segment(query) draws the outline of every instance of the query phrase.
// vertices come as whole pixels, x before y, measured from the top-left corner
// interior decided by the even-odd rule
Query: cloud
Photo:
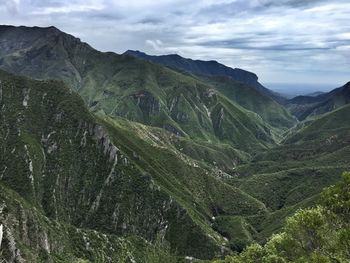
[[[103,1],[90,1],[86,0],[88,1],[78,1],[64,2],[66,1],[59,2],[53,1],[49,1],[42,5],[38,5],[31,13],[33,15],[50,15],[54,14],[59,13],[67,14],[75,12],[76,13],[83,13],[94,12],[102,10],[106,7],[102,2]]]
[[[18,13],[19,10],[20,0],[0,0],[0,10],[1,8],[1,7],[5,7],[6,10],[11,13],[14,14]]]
[[[145,42],[146,46],[149,46],[155,50],[153,51],[159,52],[163,50],[162,45],[163,47],[163,43],[162,41],[157,39],[158,40],[146,40]]]

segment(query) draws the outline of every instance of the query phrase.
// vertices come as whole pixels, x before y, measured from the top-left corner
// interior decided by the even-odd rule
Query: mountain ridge
[[[266,88],[258,82],[258,77],[255,73],[247,71],[243,69],[237,68],[232,68],[218,62],[214,60],[207,61],[201,60],[195,60],[188,58],[184,58],[177,54],[163,55],[157,56],[147,55],[146,53],[139,51],[128,50],[123,54],[128,54],[137,57],[145,59],[169,67],[184,70],[196,74],[208,76],[227,76],[232,78],[232,79],[254,87],[261,92],[266,95],[272,98],[280,103],[284,101],[284,98],[276,93]]]

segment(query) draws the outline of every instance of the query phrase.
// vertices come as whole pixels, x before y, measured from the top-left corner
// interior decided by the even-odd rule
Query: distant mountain
[[[300,120],[304,120],[309,117],[326,113],[334,110],[346,104],[350,103],[350,82],[341,87],[333,90],[330,92],[315,96],[299,96],[287,101],[286,107],[290,109],[291,113],[296,116]]]
[[[233,69],[217,62],[218,61],[211,61],[195,60],[184,58],[176,54],[157,56],[152,56],[142,52],[129,50],[124,53],[141,58],[160,64],[170,67],[187,71],[196,74],[214,76],[229,76],[236,80],[255,87],[259,86],[258,79],[257,75],[251,72],[247,71],[237,68]]]
[[[184,58],[176,54],[156,56],[149,55],[143,52],[137,51],[129,50],[124,53],[137,57],[145,59],[146,60],[172,68],[186,71],[195,74],[209,76],[224,76],[231,77],[232,79],[254,87],[264,94],[274,99],[278,102],[283,102],[284,98],[278,94],[266,88],[258,82],[258,78],[256,74],[239,68],[232,68],[224,65],[215,61],[191,60],[193,59]]]
[[[307,96],[315,97],[323,94],[327,92],[317,91],[309,94],[304,95]]]

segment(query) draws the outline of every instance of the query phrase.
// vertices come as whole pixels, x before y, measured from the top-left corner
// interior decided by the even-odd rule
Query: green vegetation
[[[254,244],[249,246],[239,255],[228,256],[223,260],[218,260],[213,262],[242,263],[276,262],[280,263],[295,262],[313,262],[318,263],[322,262],[327,263],[338,262],[342,263],[349,262],[350,258],[350,212],[350,173],[344,173],[341,181],[334,186],[328,188],[322,192],[320,201],[318,205],[311,208],[298,210],[293,216],[288,218],[282,232],[275,234],[269,239],[265,245]]]
[[[0,71],[0,223],[5,227],[0,256],[10,262],[25,260],[30,262],[182,262],[187,258],[209,260],[245,250],[238,256],[232,256],[227,260],[239,260],[264,257],[265,262],[297,262],[322,261],[327,253],[309,252],[305,255],[302,246],[293,259],[288,251],[270,255],[270,250],[277,251],[300,232],[301,238],[307,239],[300,221],[315,223],[317,235],[332,227],[327,218],[330,210],[337,220],[347,221],[341,214],[341,206],[330,208],[338,202],[329,197],[342,186],[330,188],[320,205],[316,207],[322,189],[336,183],[341,172],[350,169],[350,140],[349,105],[302,122],[293,127],[295,120],[284,108],[254,88],[224,77],[198,76],[176,71],[125,55],[98,52],[79,40],[54,28],[18,28],[6,27],[0,33],[0,67],[9,71],[44,80],[34,80]],[[342,263],[344,247],[337,249],[333,243],[325,250]],[[337,229],[331,228],[332,235],[340,235],[345,241],[347,233],[339,234]],[[271,235],[280,231],[285,231],[270,238],[266,246],[262,246]],[[313,222],[317,214],[321,221]],[[10,45],[16,41],[22,45]]]
[[[135,235],[153,243],[159,235],[169,244],[169,252],[183,256],[192,255],[199,258],[211,258],[220,253],[221,246],[227,246],[225,239],[212,228],[211,217],[219,213],[226,213],[233,216],[249,216],[259,213],[264,214],[266,209],[262,203],[238,189],[223,182],[220,177],[230,176],[220,169],[223,160],[218,160],[215,152],[221,149],[193,142],[186,138],[178,137],[159,128],[153,128],[121,119],[111,118],[103,114],[98,117],[91,114],[77,95],[69,90],[62,82],[52,81],[35,81],[1,72],[1,133],[1,150],[3,154],[0,159],[1,182],[4,188],[19,194],[23,200],[16,197],[20,205],[27,206],[29,211],[34,209],[40,218],[49,224],[54,221],[73,229],[92,229],[99,234],[128,236]],[[222,167],[229,170],[235,165],[246,160],[248,156],[223,143],[221,154],[231,161],[231,167]],[[20,250],[24,258],[43,258],[37,251],[21,248],[21,244],[27,242],[24,236],[17,235],[15,248],[8,247],[9,258],[14,249]],[[54,237],[46,241],[46,233],[32,244],[45,250],[46,243],[53,248],[50,254],[66,250],[70,245],[64,242],[56,247],[51,242],[56,242]],[[31,213],[26,210],[22,213],[10,212],[10,217],[4,217],[1,222],[7,227],[15,222],[21,214]],[[98,257],[97,255],[86,256],[86,249],[81,252],[71,251],[70,255],[89,260]],[[12,206],[7,199],[8,194],[2,197],[6,207]],[[33,219],[34,225],[41,226],[42,220]],[[75,238],[67,233],[67,242]],[[10,231],[16,232],[14,224]],[[95,244],[96,248],[104,244]],[[212,163],[207,163],[212,158]]]

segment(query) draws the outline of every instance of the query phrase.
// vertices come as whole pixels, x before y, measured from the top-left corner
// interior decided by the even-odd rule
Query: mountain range
[[[349,83],[338,89],[316,96],[303,96],[288,100],[262,86],[255,74],[241,69],[233,69],[213,61],[199,61],[183,58],[177,55],[151,56],[141,52],[129,51],[121,55],[111,52],[100,52],[78,39],[55,28],[0,26],[0,166],[0,223],[5,227],[0,256],[8,262],[179,262],[194,259],[208,260],[226,255],[254,241],[263,242],[272,234],[280,230],[285,219],[299,209],[315,203],[322,189],[338,181],[342,172],[349,169],[350,148],[349,97]]]
[[[254,87],[262,93],[273,98],[277,101],[282,102],[285,100],[282,96],[266,88],[258,82],[258,76],[254,73],[238,68],[233,69],[229,67],[215,61],[211,61],[195,60],[184,58],[176,54],[156,56],[148,55],[146,53],[138,51],[129,50],[124,53],[127,54],[163,65],[174,69],[192,73],[198,75],[206,76],[219,77],[225,76],[231,78],[236,81],[243,83],[250,86]]]

